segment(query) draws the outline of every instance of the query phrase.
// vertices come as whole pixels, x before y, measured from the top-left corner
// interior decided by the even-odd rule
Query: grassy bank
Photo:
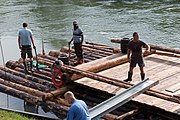
[[[37,120],[35,119],[34,119],[26,117],[14,112],[9,112],[1,110],[0,111],[0,120]]]

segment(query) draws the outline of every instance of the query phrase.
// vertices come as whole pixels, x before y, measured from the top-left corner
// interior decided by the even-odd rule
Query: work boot
[[[83,58],[80,60],[80,64],[83,64],[84,63],[84,59]]]
[[[144,80],[145,78],[145,73],[141,73],[141,80]]]
[[[125,81],[124,79],[125,82],[132,81],[132,73],[130,72],[128,72],[128,77]]]
[[[30,61],[30,71],[33,72],[34,72],[33,67],[33,63],[34,62]]]
[[[78,65],[80,63],[80,59],[78,57],[76,62],[74,62],[74,65]]]
[[[26,62],[23,62],[24,68],[24,72],[27,73],[28,73],[27,66],[26,67]]]

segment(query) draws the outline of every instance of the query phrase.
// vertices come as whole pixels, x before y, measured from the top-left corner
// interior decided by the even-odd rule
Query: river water
[[[72,38],[72,21],[77,20],[84,33],[86,41],[95,42],[106,44],[113,46],[120,46],[110,42],[110,38],[115,38],[132,37],[132,33],[136,31],[140,34],[140,39],[148,43],[152,44],[165,46],[175,48],[180,48],[180,0],[0,0],[0,33],[1,47],[0,64],[2,65],[9,60],[15,60],[19,59],[20,55],[17,42],[17,36],[18,30],[22,28],[22,22],[29,22],[29,27],[33,32],[34,37],[38,52],[41,53],[41,46],[42,40],[44,40],[45,48],[46,53],[53,49],[59,50],[62,46],[66,46],[68,41]],[[24,110],[23,101],[12,97],[2,93],[0,93],[1,98],[0,101],[0,106],[7,107],[20,110]],[[38,109],[40,114],[45,114],[42,109]],[[51,113],[47,115],[53,116]]]

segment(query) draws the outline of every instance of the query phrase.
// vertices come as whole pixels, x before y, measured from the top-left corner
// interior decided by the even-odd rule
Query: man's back
[[[18,34],[18,35],[20,38],[20,44],[23,45],[31,45],[31,40],[30,36],[32,36],[32,31],[26,28],[24,28],[20,30]]]
[[[68,112],[68,115],[67,120],[90,120],[89,112],[87,106],[84,101],[80,100],[76,100],[78,99],[74,100],[74,101],[70,108]]]

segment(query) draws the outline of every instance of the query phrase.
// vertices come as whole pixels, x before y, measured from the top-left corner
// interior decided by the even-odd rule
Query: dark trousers
[[[76,53],[77,58],[83,59],[83,53],[82,44],[80,43],[74,43],[75,55]]]

